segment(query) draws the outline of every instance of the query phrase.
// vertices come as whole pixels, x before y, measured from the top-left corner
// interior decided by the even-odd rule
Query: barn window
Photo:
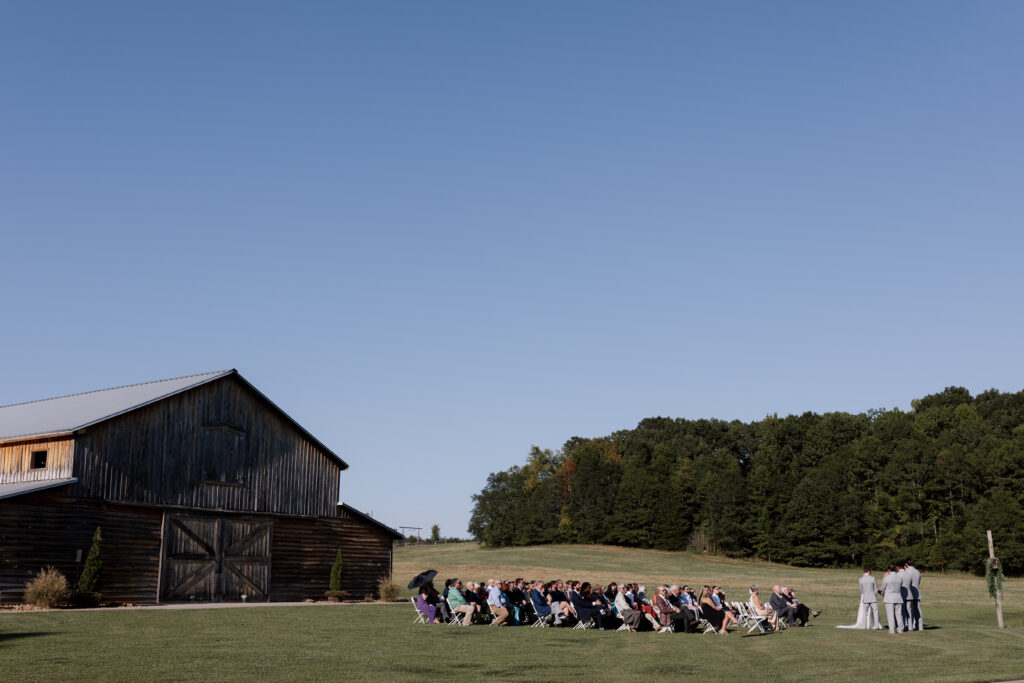
[[[246,431],[229,425],[207,425],[204,431],[202,449],[202,461],[203,481],[208,484],[243,485],[246,455]]]
[[[31,469],[45,469],[47,466],[47,450],[40,450],[31,452]]]

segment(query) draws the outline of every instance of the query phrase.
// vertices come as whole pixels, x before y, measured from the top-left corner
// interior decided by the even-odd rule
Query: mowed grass
[[[832,628],[854,620],[857,596],[855,571],[797,569],[778,565],[650,551],[568,546],[488,550],[469,545],[403,548],[395,550],[395,578],[403,584],[424,568],[438,569],[439,575],[481,580],[492,577],[569,578],[602,582],[629,579],[653,585],[662,582],[721,583],[731,598],[744,599],[749,582],[794,584],[805,603],[826,611],[807,628],[760,636],[718,636],[582,631],[555,629],[415,626],[410,605],[321,605],[301,607],[257,607],[237,609],[0,613],[0,681],[85,680],[402,680],[436,678],[539,680],[610,680],[697,675],[713,680],[915,680],[970,681],[1006,680],[1024,677],[1024,580],[1006,582],[1006,630],[999,630],[982,578],[926,573],[922,586],[927,632],[896,635]]]

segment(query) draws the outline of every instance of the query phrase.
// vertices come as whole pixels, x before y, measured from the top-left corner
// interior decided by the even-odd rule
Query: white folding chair
[[[531,628],[535,627],[540,628],[551,627],[554,621],[554,607],[552,607],[552,611],[548,616],[541,617],[538,612],[536,607],[531,598],[528,602],[529,604],[529,608],[536,620],[531,624]]]
[[[496,626],[498,622],[497,621],[497,616],[494,612],[494,605],[488,605],[491,617],[491,621],[489,626]],[[508,620],[506,617],[506,623]]]
[[[410,601],[416,612],[416,616],[413,623],[416,624],[418,623],[427,624],[426,616],[420,609],[415,598],[412,598]]]
[[[577,629],[586,630],[594,627],[593,618],[589,618],[585,621],[580,619],[571,601],[569,604],[570,610],[578,622],[573,627],[573,629]]]
[[[767,620],[767,617],[757,613],[757,611],[752,602],[746,603],[736,603],[739,609],[744,622],[748,627],[748,633],[750,633],[756,628],[762,633],[767,632],[764,624]]]
[[[454,610],[450,602],[447,598],[444,598],[445,602],[448,607],[450,618],[447,625],[463,625],[461,619],[461,615]]]

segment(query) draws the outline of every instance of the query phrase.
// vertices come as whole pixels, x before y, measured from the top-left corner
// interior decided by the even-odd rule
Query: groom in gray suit
[[[864,572],[862,576],[859,580],[859,585],[862,598],[861,610],[864,617],[864,629],[881,629],[880,625],[877,602],[878,586],[869,568],[864,568]]]
[[[902,580],[897,571],[895,565],[890,564],[887,572],[883,579],[881,587],[887,618],[889,633],[902,633],[905,629],[903,614]]]

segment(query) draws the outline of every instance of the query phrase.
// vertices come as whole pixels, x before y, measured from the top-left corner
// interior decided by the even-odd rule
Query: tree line
[[[571,437],[558,452],[533,446],[524,465],[491,474],[481,492],[475,495],[469,532],[489,547],[560,543],[590,543],[670,550],[688,549],[740,557],[754,557],[804,566],[882,566],[897,558],[912,557],[919,568],[982,571],[987,553],[986,529],[992,529],[1005,571],[1019,573],[1024,569],[1024,394],[989,390],[974,397],[963,387],[953,387],[913,401],[911,411],[881,409],[853,415],[841,412],[768,417],[756,422],[647,418],[633,428],[598,438]]]

